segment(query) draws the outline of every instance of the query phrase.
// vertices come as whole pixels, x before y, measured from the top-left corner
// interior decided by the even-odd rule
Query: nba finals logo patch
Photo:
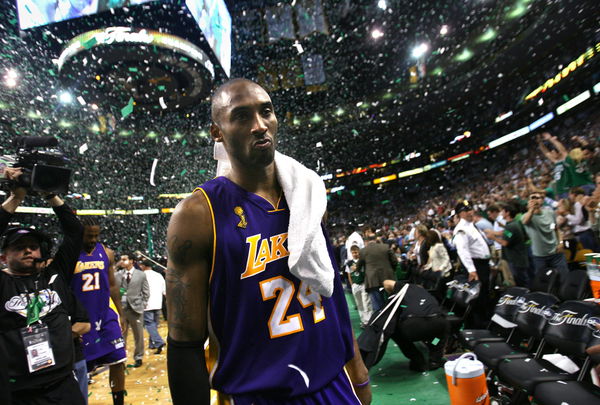
[[[244,212],[243,208],[239,206],[237,206],[234,208],[234,212],[239,218],[240,216],[240,221],[237,225],[237,227],[244,228],[244,230],[247,226],[247,223]]]

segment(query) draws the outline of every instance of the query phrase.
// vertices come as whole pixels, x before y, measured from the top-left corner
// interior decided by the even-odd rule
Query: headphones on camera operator
[[[4,237],[0,250],[4,252],[6,248],[20,239],[27,236],[31,236],[37,239],[40,247],[41,257],[33,260],[37,263],[44,262],[51,258],[51,255],[53,243],[51,238],[44,233],[36,229],[28,227],[11,227],[4,232],[3,237]]]

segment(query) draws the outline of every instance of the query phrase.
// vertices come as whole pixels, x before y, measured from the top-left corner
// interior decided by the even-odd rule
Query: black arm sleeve
[[[168,337],[167,363],[168,377],[172,400],[174,405],[210,405],[210,388],[203,347],[203,342],[184,342],[176,341]]]
[[[64,204],[53,209],[59,220],[63,234],[63,240],[50,266],[55,270],[69,283],[72,277],[73,272],[81,251],[83,242],[83,227],[76,215],[68,205]]]

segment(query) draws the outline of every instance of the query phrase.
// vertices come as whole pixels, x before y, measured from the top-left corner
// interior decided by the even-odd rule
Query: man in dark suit
[[[115,275],[116,281],[120,288],[122,295],[122,303],[124,316],[125,320],[124,324],[123,337],[126,343],[129,327],[131,326],[134,335],[135,343],[134,358],[135,362],[133,367],[141,367],[144,351],[143,328],[143,314],[150,295],[148,282],[144,272],[134,267],[134,257],[130,253],[121,255],[118,265],[121,269]]]
[[[377,242],[375,234],[367,236],[367,245],[360,252],[360,258],[356,268],[365,268],[365,288],[368,293],[372,303],[373,312],[376,312],[383,307],[384,303],[383,289],[383,281],[387,279],[396,280],[394,269],[397,264],[397,258],[387,244]]]

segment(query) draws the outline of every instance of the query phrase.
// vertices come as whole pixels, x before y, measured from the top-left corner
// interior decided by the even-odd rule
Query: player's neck
[[[281,192],[281,188],[275,174],[275,168],[274,163],[268,166],[255,169],[236,170],[234,167],[227,175],[227,178],[247,191],[258,195],[266,199],[275,205],[280,197]]]

